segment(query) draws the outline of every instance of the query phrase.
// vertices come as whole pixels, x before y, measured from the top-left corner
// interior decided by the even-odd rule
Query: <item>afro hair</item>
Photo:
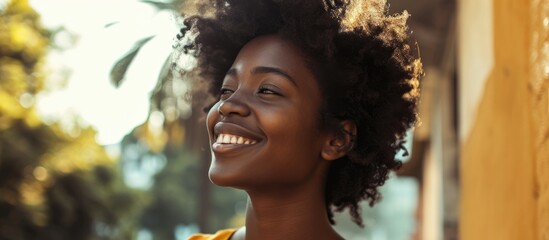
[[[214,96],[219,96],[223,78],[242,47],[251,40],[262,35],[277,34],[290,40],[302,49],[308,58],[310,68],[316,77],[324,96],[320,119],[325,127],[337,127],[336,121],[351,120],[357,125],[357,134],[353,138],[354,147],[347,155],[333,162],[328,173],[325,189],[325,203],[330,222],[334,224],[333,211],[341,211],[348,208],[354,222],[363,227],[358,203],[365,199],[371,206],[381,198],[378,188],[387,180],[390,171],[400,168],[401,164],[395,154],[402,148],[407,129],[413,127],[417,121],[416,107],[419,96],[419,78],[423,75],[420,59],[410,47],[410,33],[407,27],[408,13],[389,15],[388,4],[383,0],[218,0],[208,0],[197,6],[198,13],[185,17],[184,26],[181,30],[179,47],[181,52],[195,57],[200,78],[208,84],[210,93]]]

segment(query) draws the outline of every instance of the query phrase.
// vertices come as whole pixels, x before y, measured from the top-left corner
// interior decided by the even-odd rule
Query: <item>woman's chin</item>
[[[233,174],[231,174],[227,171],[223,171],[222,169],[214,167],[210,167],[208,175],[211,182],[216,185],[218,186],[225,187],[233,187],[237,188],[239,182],[237,177]]]
[[[218,186],[225,187],[230,187],[229,181],[228,181],[224,178],[214,174],[211,174],[210,172],[209,177],[210,181],[214,184]]]

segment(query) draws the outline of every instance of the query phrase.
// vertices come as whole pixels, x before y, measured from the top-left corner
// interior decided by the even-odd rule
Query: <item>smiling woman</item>
[[[406,130],[415,124],[418,93],[418,80],[422,72],[421,63],[411,52],[406,24],[407,13],[389,16],[386,2],[381,0],[355,1],[212,0],[197,8],[214,16],[198,15],[188,17],[180,35],[182,51],[198,58],[197,70],[217,100],[209,109],[207,123],[212,153],[209,177],[217,185],[234,187],[246,191],[249,196],[245,228],[221,231],[216,235],[194,235],[192,239],[343,239],[333,228],[333,212],[349,208],[352,218],[358,225],[362,225],[358,204],[363,199],[372,205],[381,197],[377,189],[385,182],[390,171],[398,168],[402,164],[394,156],[402,148]]]
[[[236,58],[221,87],[220,101],[213,106],[208,114],[207,124],[212,142],[220,134],[240,136],[250,139],[252,144],[246,145],[231,141],[212,144],[214,160],[210,169],[210,178],[216,185],[233,186],[252,192],[271,191],[265,185],[300,185],[315,171],[326,172],[328,161],[317,161],[324,140],[319,133],[320,128],[318,119],[321,99],[318,84],[305,63],[304,55],[290,42],[277,35],[268,35],[256,38],[245,45]],[[270,71],[257,71],[262,69]]]

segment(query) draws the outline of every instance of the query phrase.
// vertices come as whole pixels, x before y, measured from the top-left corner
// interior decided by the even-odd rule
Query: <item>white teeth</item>
[[[217,143],[224,144],[254,144],[257,142],[254,140],[248,139],[243,137],[234,135],[226,134],[219,134],[215,142]]]

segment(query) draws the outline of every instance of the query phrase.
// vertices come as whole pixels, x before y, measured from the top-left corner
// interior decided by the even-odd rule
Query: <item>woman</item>
[[[195,235],[189,239],[343,239],[333,228],[333,211],[341,211],[348,208],[354,222],[362,226],[358,201],[365,200],[372,205],[381,197],[377,189],[384,183],[390,170],[397,169],[401,164],[394,156],[402,146],[406,130],[416,123],[416,105],[418,97],[418,79],[422,73],[420,61],[411,54],[406,23],[407,13],[389,16],[385,2],[381,0],[362,1],[294,0],[211,0],[200,7],[202,14],[186,18],[180,37],[184,52],[194,55],[198,61],[198,70],[202,79],[209,84],[210,93],[217,98],[207,115],[207,125],[212,153],[212,163],[208,175],[214,184],[244,189],[249,195],[245,227],[220,231],[214,235]]]

